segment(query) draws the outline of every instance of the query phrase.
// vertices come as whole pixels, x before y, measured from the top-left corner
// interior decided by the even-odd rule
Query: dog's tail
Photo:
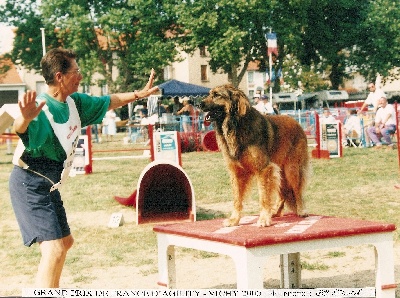
[[[297,182],[293,185],[282,185],[281,190],[281,195],[283,200],[284,200],[287,207],[298,215],[301,216],[308,216],[305,205],[304,197],[304,193],[308,183],[312,171],[311,164],[308,159],[301,165],[299,165],[298,177]],[[291,183],[285,179],[282,179],[287,183]]]

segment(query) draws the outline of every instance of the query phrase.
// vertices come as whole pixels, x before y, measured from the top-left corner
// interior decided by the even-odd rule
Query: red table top
[[[274,218],[270,227],[256,227],[258,216],[251,216],[243,217],[239,225],[234,227],[223,227],[223,219],[216,219],[193,222],[157,225],[152,229],[156,232],[171,234],[226,243],[246,247],[246,248],[276,244],[320,239],[336,237],[341,237],[366,234],[396,231],[396,226],[393,224],[354,219],[315,215],[303,218],[290,214],[278,218]]]

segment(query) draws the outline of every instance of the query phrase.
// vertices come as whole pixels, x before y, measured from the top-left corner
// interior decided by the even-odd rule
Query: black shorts
[[[70,229],[67,220],[66,214],[60,194],[58,190],[50,192],[52,184],[49,180],[29,170],[23,169],[15,165],[10,175],[9,186],[12,205],[21,231],[24,244],[30,247],[34,242],[39,242],[60,239],[70,235]],[[57,178],[59,174],[57,169],[57,173],[46,173],[45,177],[52,177],[54,182],[58,182]]]

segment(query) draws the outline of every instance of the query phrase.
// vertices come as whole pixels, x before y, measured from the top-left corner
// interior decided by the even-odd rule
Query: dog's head
[[[228,114],[232,118],[238,118],[244,116],[251,107],[250,103],[244,92],[236,88],[232,85],[229,84],[216,87],[211,90],[209,96],[207,97],[201,102],[200,107],[204,112],[208,112],[206,119],[208,121],[222,122]]]

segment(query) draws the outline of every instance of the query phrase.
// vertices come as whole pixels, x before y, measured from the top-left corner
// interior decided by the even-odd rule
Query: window
[[[2,106],[4,104],[14,104],[18,103],[18,98],[19,94],[18,90],[1,90],[0,93],[0,106]]]
[[[254,83],[254,72],[253,71],[249,71],[248,74],[248,83]]]
[[[83,84],[82,87],[82,91],[83,93],[90,94],[90,86],[87,84]]]
[[[172,66],[168,66],[164,67],[164,80],[168,80],[172,79]]]
[[[209,80],[208,75],[208,65],[201,65],[201,81],[207,81]]]

